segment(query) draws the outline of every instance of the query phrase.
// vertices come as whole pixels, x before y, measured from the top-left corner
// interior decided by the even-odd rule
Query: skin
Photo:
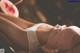
[[[11,45],[15,52],[13,53],[29,53],[28,47],[29,48],[28,46],[27,33],[25,30],[25,28],[28,28],[34,25],[35,23],[30,22],[26,20],[23,20],[23,19],[12,16],[4,14],[5,13],[0,13],[0,31],[4,33],[5,35],[4,36],[4,40],[5,38],[10,45]],[[39,40],[41,46],[45,45],[46,43],[52,28],[44,27],[45,26],[40,26],[37,30],[37,36]],[[44,53],[51,53],[56,52],[52,49],[49,50],[44,47],[41,48],[46,52]],[[43,42],[43,40],[44,40],[44,41]],[[51,47],[52,47],[52,46],[51,45]],[[33,52],[32,51],[32,53],[33,53]],[[34,51],[34,53],[35,53],[35,52]]]
[[[9,39],[11,44],[16,46],[17,50],[18,48],[25,49],[25,52],[28,52],[28,46],[27,33],[24,29],[34,25],[35,24],[28,21],[26,21],[20,18],[18,18],[11,16],[1,13],[0,14],[0,30],[7,35],[4,36],[7,37],[8,41]],[[43,44],[44,46],[46,42],[48,37],[49,37],[50,32],[52,28],[41,26],[37,29],[37,30],[36,34],[37,32],[37,36],[39,40],[41,47]],[[18,51],[15,53],[19,53],[20,52],[15,49],[13,50]],[[24,53],[23,50],[22,53]],[[23,26],[23,24],[24,24],[24,25]],[[44,40],[44,41],[43,42],[43,40]],[[13,48],[14,48],[14,47],[13,46]],[[21,50],[20,49],[20,51],[21,51]]]
[[[24,20],[20,18],[14,17],[9,15],[3,14],[5,13],[0,13],[0,32],[4,33],[3,37],[4,36],[3,38],[7,40],[7,41],[11,46],[14,50],[14,53],[37,53],[35,52],[31,52],[27,49],[29,48],[28,45],[27,32],[26,33],[25,28],[28,28],[34,25],[36,23],[32,23],[28,21]],[[45,48],[45,45],[46,47],[50,46],[49,45],[46,46],[48,38],[50,34],[50,33],[52,30],[52,28],[46,27],[42,25],[42,26],[39,27],[36,32],[37,36],[37,37],[42,48],[45,52],[46,53],[55,53],[55,50],[51,48],[53,48],[53,46],[51,46],[48,48]],[[71,30],[69,29],[70,32],[73,32],[72,28]],[[67,28],[66,30],[68,30]],[[23,26],[23,24],[24,24],[24,25]],[[60,29],[59,28],[59,30],[60,30]],[[51,39],[52,39],[52,38],[51,37]],[[78,41],[79,41],[79,40],[78,39]],[[51,42],[52,42],[52,41],[51,40]]]

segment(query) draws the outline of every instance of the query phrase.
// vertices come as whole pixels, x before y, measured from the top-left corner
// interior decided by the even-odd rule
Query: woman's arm
[[[10,21],[14,23],[22,28],[24,28],[24,29],[33,25],[34,25],[34,23],[24,20],[20,18],[8,15],[5,14],[0,12],[0,16],[4,18],[9,20]]]
[[[28,50],[29,46],[28,45],[27,32],[22,28],[16,24],[7,19],[0,16],[0,31],[1,31],[7,35],[5,35],[12,43],[13,44],[17,45],[16,46],[16,47],[26,49],[24,50]],[[41,45],[45,45],[47,41],[47,37],[48,38],[52,28],[49,27],[45,25],[43,25],[38,28],[36,34],[37,32],[37,37],[38,37],[40,44]]]
[[[28,48],[28,43],[27,36],[27,32],[26,32],[21,28],[10,21],[5,19],[2,17],[0,17],[0,32],[1,30],[4,34],[5,33],[7,38],[11,40],[10,41],[14,42],[12,43],[19,47],[26,48]]]

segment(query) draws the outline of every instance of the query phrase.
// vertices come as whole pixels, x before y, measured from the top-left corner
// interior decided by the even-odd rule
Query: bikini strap
[[[29,44],[29,51],[33,51],[32,52],[37,50],[40,46],[39,41],[36,34],[36,31],[38,27],[45,24],[46,23],[38,23],[40,24],[35,24],[35,25],[29,28],[24,29],[27,31],[28,42]]]

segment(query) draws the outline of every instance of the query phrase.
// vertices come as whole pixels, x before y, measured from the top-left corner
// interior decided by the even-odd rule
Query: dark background
[[[36,0],[36,5],[34,6],[30,5],[28,1],[26,0],[23,1],[23,2],[17,5],[18,8],[20,12],[20,17],[26,20],[36,23],[42,22],[39,18],[37,14],[36,16],[36,11],[38,10],[45,16],[47,20],[46,19],[46,23],[53,25],[60,24],[60,25],[64,25],[64,24],[68,26],[72,25],[76,25],[76,26],[80,27],[80,2],[68,2],[68,0]],[[9,47],[8,43],[1,37],[0,38],[0,48],[4,48],[6,52],[7,53],[12,53],[12,52]],[[9,0],[12,1],[14,3],[15,3],[20,0]]]
[[[36,5],[35,6],[31,6],[27,0],[24,0],[23,2],[18,5],[17,6],[20,12],[20,17],[21,17],[26,20],[30,20],[29,21],[37,23],[41,22],[41,21],[38,16],[37,14],[36,16],[36,11],[38,10],[42,12],[42,13],[46,18],[47,19],[46,23],[48,23],[52,25],[54,25],[58,24],[63,25],[64,24],[68,26],[72,25],[76,25],[76,26],[80,27],[80,23],[79,25],[80,21],[80,2],[70,2],[67,0],[35,0]],[[16,3],[16,1],[10,0],[14,3]]]

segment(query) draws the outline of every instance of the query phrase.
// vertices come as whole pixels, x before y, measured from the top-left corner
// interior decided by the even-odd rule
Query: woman
[[[12,17],[14,16],[7,15],[3,13],[0,13],[0,31],[5,34],[7,34],[3,36],[10,41],[8,41],[16,53],[21,53],[19,52],[24,53],[31,51],[30,52],[34,53],[38,50],[37,49],[42,47],[43,46],[44,46],[43,49],[47,48],[47,49],[56,53],[57,52],[61,52],[61,53],[63,52],[64,53],[71,50],[76,47],[80,44],[80,38],[79,34],[80,36],[79,30],[80,32],[80,28],[79,28],[75,26],[65,27],[67,26],[59,26],[57,25],[56,27],[46,24],[42,23],[44,24],[39,24],[33,25],[35,24],[24,20],[20,18]],[[33,26],[38,26],[36,27]],[[35,27],[35,31],[34,29]],[[31,43],[33,44],[30,44]]]
[[[10,21],[9,23],[12,23],[12,22],[15,23],[16,25],[19,25],[15,27],[20,27],[21,30],[24,31],[23,29],[27,28],[27,27],[30,27],[30,26],[35,25],[33,23],[28,22],[19,18],[12,17],[12,16],[6,17],[7,15],[1,13],[1,16],[6,18],[9,19]],[[6,20],[3,17],[2,20],[8,21],[8,20]],[[23,35],[25,38],[24,39],[26,40],[27,37]],[[25,32],[21,32],[21,33],[25,33],[26,34],[26,31]],[[21,44],[21,43],[23,44],[22,42],[24,42],[24,40],[20,43]],[[25,45],[28,44],[26,43]],[[18,28],[16,28],[17,30]],[[0,21],[3,22],[3,21]],[[18,22],[18,21],[20,21]],[[23,24],[21,25],[21,24]],[[6,27],[8,26],[8,25]],[[12,18],[11,18],[12,17]],[[14,19],[13,19],[14,18]],[[21,22],[21,23],[20,23]],[[11,25],[11,24],[10,25]],[[2,28],[3,28],[3,27]],[[5,28],[5,27],[4,28]],[[10,33],[10,32],[9,32]],[[12,33],[11,33],[12,34]],[[13,35],[14,36],[14,35]],[[20,35],[19,35],[20,36]],[[22,35],[21,36],[22,36]],[[22,38],[22,37],[21,37]],[[19,38],[20,39],[20,38]],[[25,47],[25,46],[24,46]],[[24,48],[23,49],[24,49]]]

